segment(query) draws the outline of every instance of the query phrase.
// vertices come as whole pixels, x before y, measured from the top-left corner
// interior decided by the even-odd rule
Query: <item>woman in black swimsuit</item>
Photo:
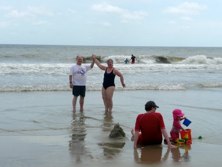
[[[102,96],[106,112],[112,112],[113,104],[113,103],[112,99],[115,88],[115,82],[114,82],[116,74],[119,78],[120,76],[120,81],[123,87],[125,87],[124,78],[122,74],[118,70],[113,67],[113,61],[112,59],[108,59],[107,62],[107,66],[103,65],[96,59],[96,55],[94,55],[92,56],[95,62],[100,69],[105,71],[104,75],[102,91]]]

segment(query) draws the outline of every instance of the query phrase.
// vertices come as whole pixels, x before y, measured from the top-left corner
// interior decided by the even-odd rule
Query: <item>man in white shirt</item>
[[[73,112],[76,112],[76,102],[79,95],[80,97],[79,103],[80,105],[80,111],[82,112],[83,110],[84,100],[86,88],[86,80],[87,76],[86,74],[89,70],[93,68],[94,64],[94,59],[91,64],[92,65],[83,65],[83,56],[79,55],[77,55],[76,60],[76,64],[72,66],[71,65],[69,77],[70,88],[72,88],[73,100],[72,98]]]

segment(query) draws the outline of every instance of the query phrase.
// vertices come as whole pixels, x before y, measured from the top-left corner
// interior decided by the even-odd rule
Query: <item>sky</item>
[[[222,0],[192,0],[188,1],[178,0],[80,0],[82,1],[74,0],[0,0],[0,44],[26,44],[61,45],[93,45],[116,46],[167,46],[222,47],[222,14],[221,10]]]

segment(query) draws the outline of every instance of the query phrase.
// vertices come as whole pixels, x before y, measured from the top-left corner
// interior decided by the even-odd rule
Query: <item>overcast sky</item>
[[[193,0],[189,1],[177,0],[80,0],[0,0],[0,44],[35,44],[70,45],[103,45],[126,46],[222,46],[222,14],[221,10],[222,0]]]

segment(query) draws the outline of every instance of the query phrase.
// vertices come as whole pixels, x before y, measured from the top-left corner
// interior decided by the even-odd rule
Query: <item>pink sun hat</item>
[[[183,110],[178,109],[174,109],[173,112],[172,112],[174,117],[183,117],[184,115],[185,114],[181,111]]]

